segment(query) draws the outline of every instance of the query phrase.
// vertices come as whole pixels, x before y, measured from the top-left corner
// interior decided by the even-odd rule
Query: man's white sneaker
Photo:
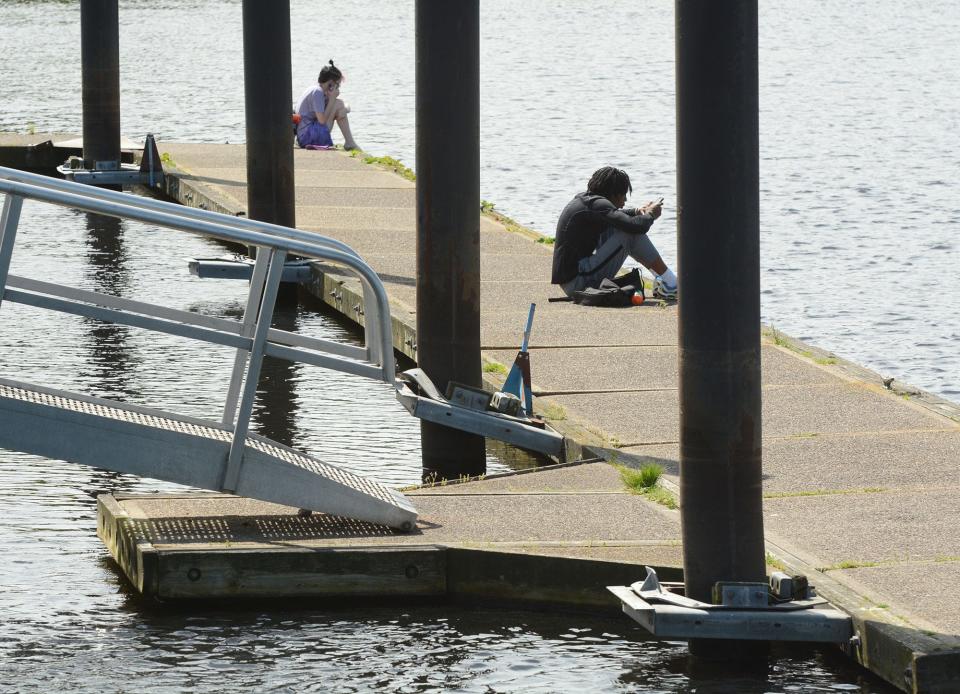
[[[670,286],[663,280],[661,276],[657,276],[654,280],[653,289],[653,297],[668,300],[676,300],[678,296],[678,291],[677,286]]]

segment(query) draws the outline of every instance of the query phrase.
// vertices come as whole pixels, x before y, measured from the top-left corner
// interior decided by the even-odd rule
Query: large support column
[[[83,157],[90,167],[112,170],[120,169],[120,106],[118,0],[81,0],[81,44]]]
[[[289,0],[264,1],[260,0],[243,0],[243,35],[247,165],[247,202],[248,218],[295,227],[295,203],[292,125],[291,121],[292,91]]]
[[[417,361],[443,393],[450,380],[479,387],[482,379],[480,358],[479,163],[479,0],[416,0],[416,140],[417,210]],[[484,438],[426,422],[421,423],[424,479],[434,476],[441,479],[485,472]]]
[[[759,272],[759,176],[757,0],[676,0],[678,226],[680,389],[680,444],[683,553],[687,595],[708,602],[715,581],[765,581],[765,562],[762,515]],[[753,651],[743,642],[693,641],[690,648],[693,655],[722,658]]]

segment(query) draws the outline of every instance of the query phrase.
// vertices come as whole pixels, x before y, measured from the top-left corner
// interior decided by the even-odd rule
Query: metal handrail
[[[378,276],[353,249],[338,240],[295,229],[217,213],[0,167],[0,192],[5,194],[0,224],[0,304],[4,300],[229,346],[238,349],[220,425],[234,432],[222,488],[233,489],[237,479],[262,360],[265,355],[311,364],[394,383],[395,378],[390,311],[386,292]],[[211,317],[54,283],[8,275],[24,198],[209,236],[259,248],[242,321]],[[333,262],[356,274],[363,287],[366,343],[362,348],[305,336],[269,327],[287,253]]]
[[[272,233],[280,237],[326,245],[349,254],[359,257],[355,250],[343,242],[317,233],[249,219],[244,217],[225,215],[215,212],[174,204],[180,217],[219,224],[224,216],[232,220],[231,226],[252,231]],[[0,176],[11,181],[33,184],[68,193],[74,192],[76,183],[8,168],[0,167]],[[129,197],[128,193],[88,186],[86,196],[92,198],[126,205]],[[172,203],[140,196],[138,207],[165,212]]]

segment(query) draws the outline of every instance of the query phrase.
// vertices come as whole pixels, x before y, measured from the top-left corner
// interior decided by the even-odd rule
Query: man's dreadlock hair
[[[605,166],[594,172],[587,185],[587,192],[605,197],[609,199],[616,195],[625,195],[629,192],[632,193],[632,188],[629,177],[625,171],[611,166]]]

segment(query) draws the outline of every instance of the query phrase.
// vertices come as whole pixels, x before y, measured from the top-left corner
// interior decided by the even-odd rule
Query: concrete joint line
[[[497,548],[506,548],[553,547],[560,548],[564,547],[607,548],[662,547],[681,547],[683,543],[679,540],[629,540],[615,539],[611,540],[599,539],[594,540],[566,541],[496,541],[477,543],[486,546],[491,546]]]
[[[543,490],[539,491],[503,491],[454,493],[440,494],[415,494],[415,490],[406,493],[423,497],[458,497],[477,498],[507,496],[514,496],[518,497],[527,496],[533,497],[540,496],[584,496],[588,495],[603,496],[632,496],[629,492],[614,490],[592,490],[556,491]]]
[[[540,350],[591,349],[623,349],[646,348],[675,348],[677,344],[666,343],[662,344],[579,344],[565,345],[561,344],[553,345],[531,345],[527,348],[531,351]],[[480,349],[490,351],[506,351],[519,349],[519,345],[513,344],[514,345],[496,346],[482,346]]]
[[[842,438],[865,437],[874,437],[878,435],[892,435],[938,433],[950,433],[955,431],[955,427],[935,428],[928,428],[917,428],[882,430],[848,431],[834,432],[814,432],[810,435],[803,434],[763,437],[763,441],[796,441],[820,438]]]
[[[534,388],[532,393],[536,396],[546,397],[551,396],[579,395],[586,394],[604,394],[627,393],[666,392],[676,392],[678,388],[646,388],[624,389],[598,389],[576,390],[558,390],[554,391],[546,390],[539,390]]]

